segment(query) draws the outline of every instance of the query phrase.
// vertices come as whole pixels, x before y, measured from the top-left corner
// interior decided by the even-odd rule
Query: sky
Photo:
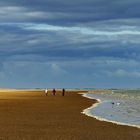
[[[140,88],[140,11],[139,9],[140,5],[140,0],[69,0],[71,1],[63,0],[0,0],[0,88]]]

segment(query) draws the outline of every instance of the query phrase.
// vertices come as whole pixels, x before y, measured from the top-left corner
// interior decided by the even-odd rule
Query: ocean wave
[[[109,122],[119,125],[124,125],[133,127],[140,128],[140,125],[132,124],[127,122],[127,123],[119,121],[119,120],[117,121],[113,120],[113,116],[112,115],[110,119],[105,118],[105,116],[102,116],[96,115],[96,113],[91,112],[94,111],[97,107],[98,109],[99,105],[102,105],[104,101],[103,100],[96,97],[94,98],[94,96],[92,96],[88,93],[80,93],[82,96],[90,99],[93,99],[97,100],[97,103],[95,103],[90,107],[86,109],[84,109],[81,113],[85,114],[86,115],[94,118],[98,120],[103,121]],[[118,101],[115,102],[110,100],[109,103],[110,101],[110,106],[112,102],[116,104],[117,106],[121,106],[119,105],[123,103],[122,102],[118,102]],[[101,112],[104,110],[100,109],[100,113]],[[117,113],[119,112],[114,112]],[[140,119],[140,118],[136,118],[139,119]]]

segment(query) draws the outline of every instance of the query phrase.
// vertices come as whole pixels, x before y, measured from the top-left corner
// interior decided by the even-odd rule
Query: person
[[[65,94],[65,89],[63,87],[62,92],[62,96],[66,95]]]
[[[55,95],[56,91],[54,88],[52,92],[53,92],[53,95]]]
[[[45,94],[47,97],[48,92],[47,88],[46,90],[45,88]]]

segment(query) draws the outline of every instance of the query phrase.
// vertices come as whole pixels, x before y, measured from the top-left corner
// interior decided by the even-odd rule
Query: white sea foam
[[[103,121],[109,122],[119,125],[125,125],[133,127],[140,128],[140,125],[132,124],[128,122],[126,123],[121,120],[119,121],[118,117],[119,118],[118,116],[117,120],[118,118],[117,122],[116,120],[112,120],[114,119],[112,115],[111,118],[108,119],[104,114],[102,115],[97,115],[98,113],[93,111],[95,111],[95,109],[99,108],[98,110],[96,110],[101,112],[103,111],[101,107],[100,109],[99,107],[99,106],[103,107],[103,105],[104,107],[103,103],[106,104],[107,104],[107,107],[106,105],[107,109],[113,108],[115,104],[115,107],[119,107],[120,105],[120,108],[122,103],[118,101],[113,101],[113,102],[112,107],[111,105],[112,102],[110,101],[107,102],[102,100],[103,99],[98,99],[97,97],[93,98],[95,97],[93,96],[88,95],[88,93],[79,93],[83,95],[81,96],[91,99],[96,99],[97,101],[98,102],[92,105],[92,106],[88,108],[83,110],[82,113],[86,115],[94,118],[98,120]],[[117,114],[118,112],[116,111],[112,113],[115,113],[115,115],[119,115]],[[111,107],[109,108],[108,108],[109,106]],[[102,95],[101,93],[100,95]],[[109,102],[110,104],[108,104]]]

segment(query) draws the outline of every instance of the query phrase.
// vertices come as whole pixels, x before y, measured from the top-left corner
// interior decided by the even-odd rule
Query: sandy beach
[[[117,125],[112,123],[99,121],[91,117],[89,117],[81,113],[84,109],[89,107],[97,101],[95,100],[88,99],[84,97],[76,93],[81,92],[86,92],[78,90],[76,91],[72,90],[66,91],[64,98],[59,90],[54,97],[50,90],[46,97],[43,90],[7,90],[3,89],[5,90],[0,90],[0,140],[114,140],[140,140],[140,129],[126,126]]]

